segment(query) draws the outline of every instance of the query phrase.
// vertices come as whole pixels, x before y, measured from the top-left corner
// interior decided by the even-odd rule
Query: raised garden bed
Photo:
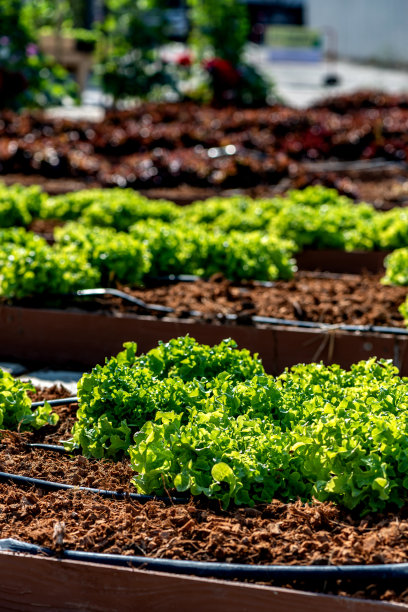
[[[238,609],[249,609],[258,612],[277,611],[295,610],[302,612],[331,610],[337,612],[347,609],[351,612],[396,612],[407,607],[402,605],[385,602],[354,600],[347,597],[336,597],[266,586],[227,582],[219,580],[182,576],[130,568],[120,568],[108,565],[104,567],[84,562],[49,559],[0,553],[0,566],[5,586],[1,591],[0,603],[5,610],[32,610],[33,606],[50,607],[54,610],[64,610],[68,608],[111,610],[120,604],[121,610],[130,612],[135,609],[152,610],[176,610],[188,612],[193,608],[198,611],[211,609],[215,612],[233,612]]]
[[[400,367],[403,375],[408,375],[408,362],[406,358],[407,337],[388,333],[381,334],[367,330],[352,332],[324,328],[312,329],[274,325],[261,325],[255,328],[244,325],[223,326],[214,324],[198,323],[191,320],[159,320],[153,317],[132,315],[116,316],[69,312],[47,309],[31,309],[5,306],[0,308],[0,325],[3,340],[0,354],[2,359],[13,359],[19,361],[46,364],[51,360],[54,365],[63,366],[87,367],[96,362],[103,363],[106,353],[116,353],[125,340],[135,340],[142,351],[151,349],[159,339],[168,340],[176,335],[191,334],[200,341],[213,343],[221,341],[225,337],[233,337],[241,347],[245,346],[260,354],[267,371],[273,373],[281,372],[284,368],[300,361],[322,360],[327,363],[337,362],[345,367],[359,359],[365,359],[372,355],[394,360]]]
[[[116,500],[78,490],[47,491],[42,485],[13,484],[1,477],[0,560],[5,584],[0,601],[8,609],[29,609],[33,604],[48,605],[57,610],[76,605],[83,608],[107,610],[115,606],[131,610],[137,604],[146,609],[162,609],[164,599],[168,609],[190,610],[193,602],[217,610],[252,609],[261,611],[269,609],[321,610],[331,609],[360,611],[405,609],[407,599],[404,569],[407,558],[408,517],[406,509],[363,517],[325,502],[308,505],[275,501],[252,508],[245,507],[222,511],[216,504],[202,500],[174,504],[153,500],[141,503],[131,498]],[[50,426],[34,434],[3,433],[0,451],[0,464],[3,471],[81,486],[132,492],[129,482],[131,471],[126,460],[114,463],[27,446],[33,443],[55,443],[67,438],[74,419],[76,405],[57,407],[61,420],[54,432]],[[3,539],[12,538],[45,547],[49,553],[41,553],[33,545],[15,555],[3,551],[19,549],[18,544]],[[32,399],[64,397],[70,394],[62,388],[55,387],[46,392],[37,390]],[[312,574],[337,572],[333,580]],[[212,578],[228,576],[234,583]],[[294,581],[293,573],[303,571]],[[337,569],[326,564],[346,567]],[[368,569],[372,576],[363,577]],[[92,553],[89,558],[80,551]]]
[[[384,251],[351,251],[349,252],[324,249],[322,250],[308,249],[296,254],[297,269],[310,271],[317,270],[335,273],[354,274],[360,274],[366,272],[379,273],[384,270],[384,260],[388,253]]]
[[[398,307],[407,294],[404,288],[379,285],[379,277],[325,276],[299,274],[294,281],[274,283],[270,288],[251,282],[240,286],[218,278],[211,281],[182,282],[140,290],[128,291],[128,295],[148,303],[175,309],[174,313],[156,312],[129,303],[120,297],[104,296],[65,302],[65,310],[26,301],[24,306],[0,306],[0,324],[3,340],[0,351],[1,358],[46,363],[51,359],[54,364],[87,367],[120,350],[123,341],[136,340],[142,352],[151,349],[158,341],[189,333],[201,341],[215,343],[228,336],[260,355],[268,372],[277,373],[298,362],[308,362],[321,359],[327,363],[335,362],[345,367],[357,360],[373,355],[394,360],[404,375],[408,372],[406,350],[408,338]],[[193,317],[189,311],[196,311]]]

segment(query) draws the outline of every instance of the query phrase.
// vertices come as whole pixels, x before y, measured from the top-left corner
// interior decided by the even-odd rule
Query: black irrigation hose
[[[23,485],[35,486],[42,489],[51,491],[64,490],[77,490],[99,495],[106,498],[121,500],[131,499],[141,503],[158,500],[166,502],[170,504],[184,504],[190,500],[187,498],[181,498],[145,495],[141,494],[113,491],[55,482],[4,472],[0,472],[0,481],[8,481]]]
[[[293,320],[271,317],[257,316],[255,315],[249,318],[253,323],[276,325],[314,329],[322,331],[330,331],[334,330],[365,333],[373,333],[388,334],[408,336],[408,329],[393,327],[389,327],[366,325],[329,324],[321,323],[310,321]],[[220,319],[233,320],[239,320],[239,315],[233,314],[217,315]]]
[[[49,444],[41,443],[29,443],[28,446],[30,448],[38,449],[57,452],[62,453],[68,453],[72,454],[76,452],[76,448],[71,451],[67,451],[67,450],[64,446],[60,445]]]
[[[78,397],[74,396],[72,397],[55,399],[53,400],[44,400],[36,402],[33,402],[31,405],[32,408],[43,407],[46,402],[51,406],[59,406],[68,405],[72,403],[77,403],[78,401]]]
[[[393,582],[398,581],[406,581],[408,577],[408,563],[377,565],[310,566],[256,565],[220,562],[205,562],[164,559],[139,556],[84,552],[72,550],[64,550],[58,553],[48,548],[19,541],[11,538],[0,540],[0,550],[10,552],[47,556],[57,556],[61,559],[80,561],[128,567],[139,567],[143,569],[170,573],[227,579],[253,580],[285,584],[294,580],[298,582],[317,583],[331,582],[341,580],[369,584],[381,581]]]
[[[147,304],[142,300],[126,293],[120,290],[112,288],[97,288],[93,289],[89,289],[79,290],[75,292],[75,295],[79,297],[93,296],[104,295],[110,295],[121,298],[142,308],[147,310],[154,311],[163,312],[167,313],[174,312],[174,309],[169,307],[153,304]]]

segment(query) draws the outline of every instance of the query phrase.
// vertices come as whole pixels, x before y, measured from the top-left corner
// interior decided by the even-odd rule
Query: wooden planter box
[[[393,360],[400,369],[402,375],[408,375],[408,336],[368,332],[348,332],[334,329],[314,329],[297,327],[273,326],[218,325],[188,320],[157,319],[149,316],[126,315],[118,316],[58,310],[1,306],[0,311],[0,359],[55,366],[88,368],[105,361],[106,356],[114,355],[121,350],[124,342],[133,340],[137,342],[139,352],[145,352],[156,346],[159,340],[167,341],[174,337],[190,334],[200,342],[214,344],[229,336],[235,339],[240,347],[259,354],[268,373],[279,374],[286,367],[302,362],[323,361],[327,363],[336,363],[346,368],[357,361],[375,356]]]
[[[51,559],[1,552],[0,557],[0,573],[1,577],[0,606],[2,610],[24,610],[43,609],[59,611],[76,610],[101,612],[115,610],[123,612],[137,611],[178,612],[245,612],[337,612],[395,612],[408,609],[406,605],[311,593],[290,589],[154,572],[137,569],[100,565],[84,562]]]
[[[337,250],[321,250],[312,249],[305,250],[295,255],[299,270],[311,271],[318,270],[328,272],[350,274],[360,274],[364,272],[379,273],[384,272],[384,259],[390,252],[382,251],[354,251],[350,252]]]

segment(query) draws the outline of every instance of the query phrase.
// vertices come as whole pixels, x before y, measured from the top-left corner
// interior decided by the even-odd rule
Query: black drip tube
[[[254,580],[284,584],[291,581],[304,582],[311,584],[331,582],[341,580],[369,584],[373,583],[406,581],[408,577],[408,563],[379,565],[309,566],[260,565],[214,562],[204,562],[164,559],[139,556],[97,553],[70,550],[66,550],[57,553],[51,549],[19,541],[11,538],[0,540],[0,550],[11,552],[47,556],[57,556],[63,559],[129,567],[133,567],[162,572],[228,579]]]
[[[57,406],[68,405],[72,403],[77,403],[78,401],[78,397],[76,396],[71,396],[73,397],[55,399],[53,400],[42,400],[37,402],[33,402],[31,405],[32,408],[42,407],[46,403],[47,403],[51,406]]]
[[[65,453],[69,452],[67,450],[64,446],[60,445],[49,444],[41,443],[29,443],[28,446],[30,448],[45,450],[57,452],[61,453]],[[74,449],[71,451],[69,451],[70,455],[71,454],[77,451]]]
[[[79,297],[93,296],[104,295],[110,295],[121,298],[146,310],[153,311],[168,313],[174,312],[174,309],[169,307],[153,304],[148,304],[142,300],[126,293],[120,290],[112,288],[97,288],[93,289],[89,289],[79,290],[75,292],[75,295]]]
[[[190,498],[182,498],[146,495],[140,494],[106,490],[49,481],[10,473],[4,472],[0,472],[0,481],[12,482],[21,485],[35,486],[42,489],[51,491],[66,490],[76,490],[83,491],[98,495],[107,498],[121,500],[130,499],[142,503],[150,501],[163,501],[172,504],[185,504]]]

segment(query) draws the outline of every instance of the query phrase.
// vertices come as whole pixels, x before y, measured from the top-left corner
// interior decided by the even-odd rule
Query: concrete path
[[[267,75],[275,81],[278,93],[287,104],[297,107],[303,108],[318,100],[332,95],[351,92],[363,89],[376,89],[391,93],[408,92],[408,71],[390,69],[358,64],[343,61],[333,62],[324,61],[319,63],[279,62],[273,62],[268,59],[268,50],[254,45],[248,48],[247,58]],[[330,74],[339,76],[339,84],[335,86],[324,86],[324,78]]]

